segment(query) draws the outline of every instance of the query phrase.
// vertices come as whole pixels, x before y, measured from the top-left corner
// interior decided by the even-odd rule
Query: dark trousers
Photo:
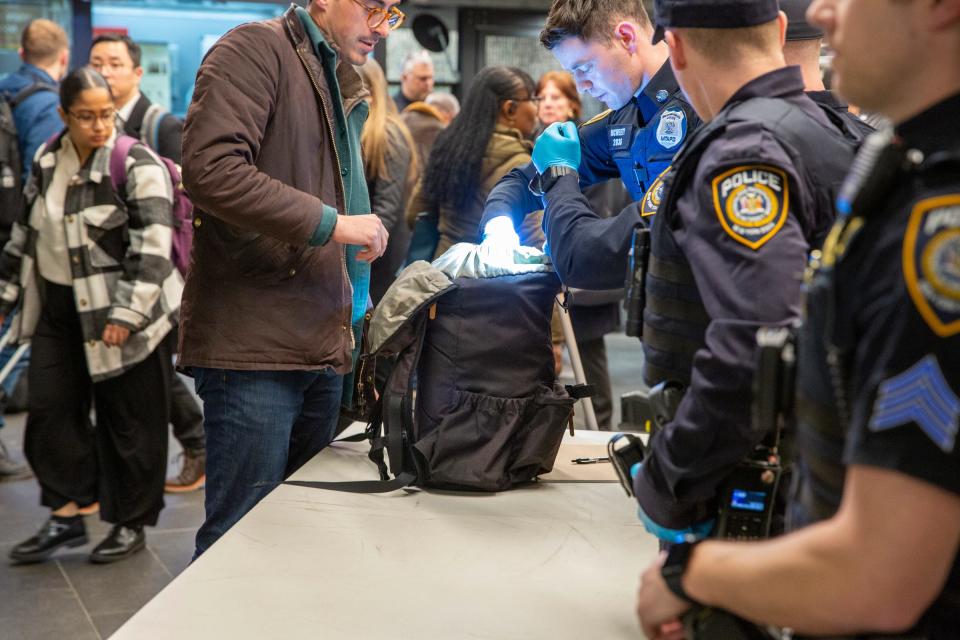
[[[180,376],[171,367],[171,401],[170,416],[173,429],[173,435],[185,450],[193,452],[203,451],[205,447],[205,441],[203,425],[203,414],[199,404]],[[177,348],[177,330],[170,332],[166,340],[169,353],[175,353]]]
[[[604,339],[602,336],[594,340],[577,341],[586,382],[595,386],[596,393],[592,399],[594,410],[599,428],[607,431],[612,428],[612,392]]]
[[[28,372],[28,407],[24,451],[41,487],[41,503],[54,511],[73,501],[83,506],[99,500],[101,518],[110,523],[135,526],[154,525],[163,506],[163,492],[167,459],[171,355],[165,341],[147,358],[123,374],[98,383],[91,382],[83,349],[83,336],[71,288],[45,282],[44,303],[31,345],[33,355]],[[96,428],[90,418],[91,401],[96,412]]]

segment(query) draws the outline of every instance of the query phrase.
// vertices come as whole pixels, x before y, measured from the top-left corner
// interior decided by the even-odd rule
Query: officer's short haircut
[[[37,65],[49,65],[55,62],[60,54],[70,46],[65,30],[54,22],[46,19],[35,19],[28,24],[21,35],[21,47],[23,51],[23,58],[26,63]]]
[[[613,38],[613,28],[620,20],[630,20],[642,26],[650,25],[650,19],[642,0],[553,0],[544,29],[540,32],[540,42],[547,49],[552,49],[567,38],[578,37],[584,41],[597,40],[606,42]]]
[[[718,63],[734,63],[746,57],[777,54],[781,52],[778,21],[774,20],[767,23],[751,27],[718,29],[696,28],[674,28],[689,45],[705,56]]]
[[[115,34],[103,34],[96,37],[93,41],[91,47],[91,51],[98,44],[106,42],[109,43],[119,42],[124,44],[132,61],[134,69],[141,66],[142,52],[140,45],[127,35]]]

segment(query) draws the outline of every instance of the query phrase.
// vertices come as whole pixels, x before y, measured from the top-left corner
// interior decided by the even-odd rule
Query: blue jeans
[[[206,468],[205,521],[197,533],[195,559],[205,551],[279,483],[310,459],[333,439],[339,414],[343,377],[330,371],[245,371],[193,368],[196,390],[203,402],[207,457]]]

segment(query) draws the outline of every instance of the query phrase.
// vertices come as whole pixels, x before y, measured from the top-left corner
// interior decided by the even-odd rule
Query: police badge
[[[908,291],[920,314],[931,329],[940,337],[948,337],[960,333],[960,194],[925,199],[919,202],[913,208],[904,238],[903,259],[903,272]]]
[[[656,140],[663,148],[668,150],[676,147],[683,141],[686,131],[686,120],[684,112],[678,108],[671,108],[666,110],[661,114],[656,133]]]
[[[785,223],[789,206],[789,191],[786,173],[779,168],[763,165],[752,165],[733,168],[718,175],[712,180],[712,193],[717,216],[724,230],[737,241],[755,250],[761,247],[775,235]]]

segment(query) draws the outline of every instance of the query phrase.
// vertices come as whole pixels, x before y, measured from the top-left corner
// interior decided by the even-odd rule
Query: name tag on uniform
[[[633,135],[634,125],[625,124],[607,125],[608,143],[608,148],[611,153],[622,151],[629,151],[631,144]]]

